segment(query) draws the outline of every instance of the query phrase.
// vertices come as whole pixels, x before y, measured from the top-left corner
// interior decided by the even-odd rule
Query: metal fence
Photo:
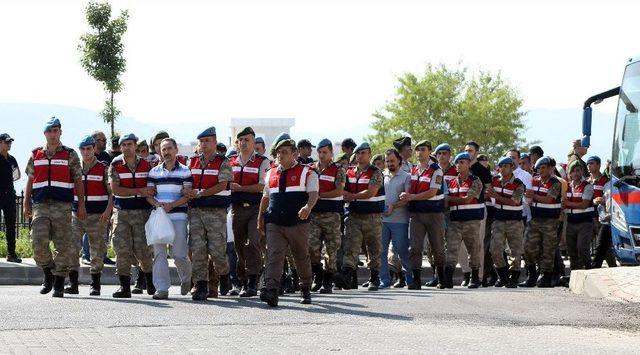
[[[16,228],[20,229],[21,228],[26,228],[30,229],[31,225],[30,219],[26,219],[23,213],[23,203],[24,193],[22,190],[21,194],[16,196]],[[4,215],[0,220],[0,230],[5,231],[5,226]]]

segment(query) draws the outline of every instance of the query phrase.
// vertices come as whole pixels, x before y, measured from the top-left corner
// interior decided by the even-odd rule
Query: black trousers
[[[15,255],[16,243],[16,197],[15,192],[10,192],[6,193],[0,193],[0,209],[2,212],[4,218],[8,255]]]
[[[611,260],[612,253],[611,249],[612,245],[611,225],[600,225],[600,227],[597,238],[595,255],[593,261],[592,268],[601,268],[604,260],[606,260],[610,268],[616,266],[615,261],[615,257]]]

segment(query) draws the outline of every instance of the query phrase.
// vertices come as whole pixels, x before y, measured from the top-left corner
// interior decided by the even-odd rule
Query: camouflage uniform
[[[147,244],[145,226],[151,211],[146,209],[130,210],[114,209],[112,217],[112,243],[117,256],[116,261],[116,274],[120,276],[131,276],[131,265],[137,262],[144,273],[148,273],[152,272],[153,258],[153,247]],[[109,179],[110,183],[119,184],[120,180],[118,173],[112,164],[109,168]],[[135,166],[129,166],[129,169],[134,170]],[[136,157],[136,165],[140,158]]]
[[[552,273],[554,266],[554,261],[556,249],[558,245],[558,238],[557,233],[559,222],[558,218],[534,218],[530,221],[527,240],[525,244],[525,261],[527,265],[539,264],[541,271],[548,273]],[[547,196],[554,197],[560,196],[562,188],[560,182],[554,184],[548,189]]]
[[[32,247],[36,264],[41,267],[51,269],[54,275],[66,277],[70,269],[78,258],[78,254],[73,254],[75,248],[71,230],[71,203],[49,199],[42,202],[33,204],[32,209],[33,214],[31,232]],[[68,164],[72,181],[80,180],[82,175],[80,161],[76,152],[71,149]],[[35,170],[33,156],[28,161],[25,171],[28,177],[33,178]],[[43,148],[49,158],[56,153],[65,149],[69,149],[60,144],[53,153],[46,152],[46,146]],[[54,244],[54,252],[52,256],[49,244],[52,240]]]
[[[482,220],[468,220],[466,221],[449,221],[445,237],[446,262],[446,266],[455,268],[458,261],[459,250],[462,242],[466,246],[467,250],[475,250],[478,248],[479,234]],[[467,195],[477,198],[481,197],[483,186],[480,180],[477,178],[469,188]],[[480,268],[481,264],[480,257],[480,253],[469,253],[469,264],[472,270]]]
[[[322,257],[323,242],[325,249],[325,270],[334,273],[337,271],[337,265],[338,251],[341,246],[341,217],[339,213],[331,212],[312,212],[311,217],[311,231],[309,239],[309,252],[312,265],[320,264]],[[343,186],[346,180],[346,175],[345,170],[340,168],[337,171],[334,183],[337,186]]]
[[[349,213],[345,220],[345,235],[343,247],[344,253],[343,262],[343,266],[356,270],[363,240],[366,246],[367,256],[369,261],[368,268],[374,270],[380,270],[381,257],[382,213],[361,214],[359,213]],[[383,176],[382,171],[376,170],[369,182],[369,187],[382,187],[383,183]],[[357,173],[362,173],[359,167]]]
[[[519,271],[521,268],[521,259],[524,252],[524,225],[521,220],[494,220],[491,225],[490,253],[494,264],[498,269],[507,266],[503,255],[508,243],[510,255],[513,259],[509,269],[512,271]],[[522,203],[525,187],[521,182],[516,189],[512,192],[511,199],[517,203]],[[516,177],[512,176],[510,182]]]

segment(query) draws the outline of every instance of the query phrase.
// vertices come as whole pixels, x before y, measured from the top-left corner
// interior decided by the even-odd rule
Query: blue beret
[[[43,132],[45,132],[49,129],[55,127],[61,127],[61,124],[59,120],[55,117],[51,117],[45,124]]]
[[[362,150],[369,149],[369,150],[371,149],[369,143],[365,142],[361,142],[355,149],[354,152],[356,152],[356,153]]]
[[[521,161],[522,159],[526,159],[529,158],[529,154],[525,153],[522,153],[520,156]]]
[[[78,147],[81,148],[86,146],[90,146],[95,145],[95,140],[92,136],[88,135],[87,135],[83,137],[83,138],[80,142]]]
[[[237,155],[237,151],[233,149],[232,149],[228,151],[226,156],[229,157],[235,155]]]
[[[318,143],[317,148],[318,150],[324,147],[333,147],[333,145],[331,141],[329,139],[325,138],[326,139],[323,139]]]
[[[137,143],[138,139],[133,133],[129,133],[129,134],[124,135],[120,137],[119,142],[118,144],[122,144],[124,142],[128,140],[132,140]]]
[[[206,129],[197,136],[197,139],[200,139],[205,137],[216,136],[216,130],[213,126]]]
[[[596,156],[592,156],[588,157],[588,158],[586,162],[588,163],[592,161],[598,163],[596,164],[601,164],[601,160],[600,157]]]
[[[459,161],[464,160],[471,161],[471,156],[466,152],[462,152],[458,154],[457,154],[454,160],[454,164],[458,162]]]
[[[436,155],[439,151],[446,151],[451,152],[451,149],[448,143],[442,143],[436,147],[435,151]]]
[[[260,143],[265,144],[265,142],[263,138],[264,137],[256,137],[255,142],[256,143]]]
[[[500,158],[498,162],[498,166],[507,165],[513,165],[513,161],[511,158],[511,157],[506,156],[501,158]]]
[[[537,169],[542,165],[551,166],[551,161],[549,157],[540,157],[536,162],[534,167]]]
[[[291,138],[289,134],[285,132],[281,132],[274,140],[272,146],[274,146],[275,147],[280,141],[285,140],[291,139]]]

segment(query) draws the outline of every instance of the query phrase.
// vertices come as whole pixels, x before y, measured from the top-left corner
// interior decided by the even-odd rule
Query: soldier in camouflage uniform
[[[120,287],[112,296],[116,298],[131,298],[130,284],[131,266],[137,260],[146,280],[147,292],[151,296],[157,292],[153,284],[152,266],[153,262],[153,248],[147,244],[146,238],[145,225],[149,217],[151,207],[146,200],[146,197],[154,196],[155,189],[147,186],[148,173],[151,169],[151,164],[147,161],[138,157],[135,153],[137,138],[134,134],[126,134],[119,139],[119,143],[122,154],[115,158],[109,168],[109,180],[113,195],[115,209],[112,218],[112,224],[113,236],[112,241],[116,254],[116,273],[119,277]]]
[[[492,198],[495,202],[492,207],[494,214],[494,220],[491,226],[490,254],[499,276],[498,280],[494,285],[500,287],[516,288],[520,274],[521,258],[523,251],[524,226],[522,222],[522,215],[523,207],[522,202],[525,189],[524,183],[514,176],[513,172],[515,164],[509,156],[499,159],[498,165],[500,170],[500,175],[493,178],[492,186],[486,190],[486,199]],[[510,267],[506,264],[503,254],[506,248],[507,242],[513,260]]]
[[[64,297],[64,281],[78,254],[73,254],[76,249],[71,230],[71,210],[75,187],[79,200],[77,217],[82,220],[86,219],[87,214],[84,202],[84,189],[81,178],[82,174],[79,158],[75,151],[61,144],[60,137],[62,133],[60,121],[56,118],[51,118],[44,127],[44,132],[47,142],[45,146],[34,149],[26,167],[26,173],[28,177],[24,198],[24,215],[28,218],[33,217],[31,233],[32,245],[36,264],[44,269],[44,281],[40,293],[45,294],[54,289],[53,297]],[[51,239],[54,244],[54,253],[52,256],[49,245]]]
[[[189,165],[192,174],[194,191],[191,196],[189,215],[189,243],[192,254],[193,274],[196,289],[192,296],[193,300],[206,300],[207,296],[217,296],[217,290],[207,290],[209,281],[214,275],[209,275],[208,259],[211,258],[216,272],[219,276],[219,281],[222,293],[226,294],[229,288],[229,267],[226,250],[227,246],[226,224],[227,210],[231,202],[230,197],[229,183],[233,181],[233,172],[228,159],[224,156],[216,153],[217,140],[215,127],[210,127],[197,136],[200,143],[201,155],[190,158]]]
[[[364,142],[355,149],[356,165],[348,169],[344,195],[344,200],[349,202],[349,214],[345,221],[345,236],[343,248],[344,252],[342,273],[337,281],[337,286],[346,289],[352,288],[350,281],[356,272],[363,239],[366,246],[370,272],[369,291],[377,291],[380,283],[379,273],[380,263],[382,223],[382,215],[385,201],[382,171],[370,164],[371,150],[368,143]]]
[[[105,163],[98,161],[95,154],[96,140],[91,136],[86,136],[79,144],[79,148],[82,158],[82,176],[85,188],[85,206],[88,213],[85,220],[78,219],[77,200],[73,204],[72,233],[76,248],[72,255],[78,255],[81,247],[83,235],[87,235],[91,253],[95,256],[105,255],[107,245],[104,236],[111,217],[113,206],[108,179],[108,170]],[[100,280],[105,258],[99,257],[92,257],[90,271],[92,280],[91,285],[90,295],[95,296],[100,295]],[[70,286],[65,289],[65,293],[78,294],[79,263],[76,257],[69,275]]]
[[[539,175],[535,176],[532,183],[532,190],[527,190],[526,196],[531,202],[532,219],[530,223],[528,237],[525,243],[525,261],[528,271],[528,279],[520,284],[521,287],[552,287],[551,281],[554,264],[554,259],[558,243],[557,238],[557,232],[561,207],[561,182],[551,174],[554,168],[549,157],[542,157],[535,163],[535,168]],[[542,274],[536,283],[537,274],[536,265],[538,263]]]
[[[314,277],[314,283],[311,291],[319,291],[324,294],[332,293],[334,275],[337,271],[337,253],[341,244],[340,223],[340,212],[344,209],[343,193],[346,177],[345,170],[333,163],[333,156],[332,141],[323,138],[317,146],[319,160],[315,168],[319,176],[319,199],[314,208],[311,215],[311,232],[309,240],[309,251]],[[324,258],[325,263],[324,272],[321,265],[323,244],[326,251]]]

